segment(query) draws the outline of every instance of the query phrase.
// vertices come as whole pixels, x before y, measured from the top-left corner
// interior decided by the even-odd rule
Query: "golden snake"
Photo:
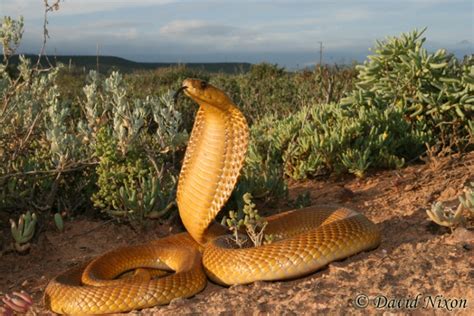
[[[268,225],[264,233],[275,235],[277,241],[258,247],[237,248],[230,245],[225,234],[225,229],[215,222],[214,218],[229,198],[237,181],[247,148],[249,135],[247,123],[243,115],[224,92],[203,81],[195,79],[186,79],[181,90],[200,105],[192,131],[178,182],[177,201],[180,216],[187,232],[174,235],[142,245],[117,249],[95,259],[86,265],[68,271],[51,280],[45,291],[45,303],[53,312],[69,314],[96,314],[128,311],[169,303],[173,298],[194,296],[206,286],[206,275],[215,282],[225,285],[252,283],[257,280],[280,280],[298,277],[315,271],[331,262],[379,246],[380,234],[375,224],[362,215],[349,209],[333,206],[304,208],[268,217]],[[142,273],[140,268],[151,268],[175,272],[158,278]],[[130,277],[115,279],[123,273],[135,269],[139,272]]]

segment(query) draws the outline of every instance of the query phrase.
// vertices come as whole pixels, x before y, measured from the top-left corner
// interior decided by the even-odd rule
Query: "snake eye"
[[[201,89],[206,89],[208,85],[208,83],[204,81],[201,81],[200,85]]]

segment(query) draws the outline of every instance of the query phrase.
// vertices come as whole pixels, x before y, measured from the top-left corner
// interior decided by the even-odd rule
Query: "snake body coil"
[[[200,80],[188,79],[183,82],[184,92],[200,105],[187,149],[179,179],[177,197],[180,216],[187,232],[170,236],[144,245],[117,249],[95,259],[86,265],[67,271],[51,281],[45,290],[45,304],[55,312],[69,314],[95,314],[119,312],[165,304],[178,297],[189,297],[201,291],[206,285],[206,275],[214,281],[225,285],[250,283],[259,280],[279,280],[293,278],[313,272],[332,261],[344,258],[359,252],[377,247],[380,242],[380,235],[376,226],[364,216],[349,209],[337,207],[311,207],[267,217],[269,224],[264,232],[276,236],[277,240],[270,244],[253,248],[231,248],[226,241],[225,229],[212,221],[230,196],[238,178],[248,145],[248,128],[245,118],[229,98],[220,90]],[[151,268],[175,272],[160,278],[153,278],[147,273],[140,273],[140,268]],[[139,269],[132,277],[116,279],[120,274],[133,269]]]

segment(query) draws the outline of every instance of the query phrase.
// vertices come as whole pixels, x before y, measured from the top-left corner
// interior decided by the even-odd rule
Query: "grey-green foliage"
[[[150,71],[134,71],[133,73],[124,75],[124,80],[127,87],[127,92],[130,97],[143,99],[149,96],[160,96],[164,95],[170,90],[174,91],[180,87],[184,79],[189,78],[199,78],[205,81],[209,81],[210,74],[199,69],[189,68],[184,65],[174,66],[175,67],[160,68]],[[182,127],[189,132],[192,128],[196,112],[198,107],[195,102],[188,98],[183,97],[179,99],[176,109],[181,115]]]
[[[27,59],[21,57],[17,75],[11,75],[6,69],[6,63],[0,66],[0,94],[3,102],[0,111],[0,170],[0,208],[25,208],[48,209],[59,199],[65,199],[76,194],[75,188],[77,181],[66,176],[79,169],[83,172],[87,172],[87,163],[90,157],[86,147],[81,145],[81,139],[71,113],[71,103],[61,100],[56,82],[59,67],[47,70],[40,70],[32,66]]]
[[[73,210],[86,206],[91,199],[95,206],[113,214],[140,220],[146,217],[159,217],[173,206],[175,184],[179,170],[179,160],[188,136],[182,125],[181,113],[175,109],[170,93],[157,97],[132,97],[121,75],[115,71],[107,79],[95,72],[90,73],[82,95],[70,100],[61,95],[57,79],[62,67],[41,68],[37,65],[32,66],[28,60],[21,56],[17,71],[7,71],[8,60],[0,66],[0,96],[3,100],[0,114],[0,209],[30,208],[43,211],[58,207]],[[1,41],[10,45],[20,43],[22,23],[14,23],[7,18],[2,24]]]
[[[157,125],[156,136],[161,148],[161,153],[174,152],[185,144],[188,138],[188,134],[183,125],[182,114],[175,107],[171,93],[168,92],[160,97],[160,106],[152,107],[153,118]]]
[[[406,119],[412,122],[414,128],[427,132],[431,130],[433,138],[430,142],[437,141],[442,136],[452,138],[456,135],[461,143],[472,140],[472,118],[474,114],[474,59],[472,55],[465,58],[463,62],[459,62],[454,56],[442,49],[430,54],[423,46],[426,39],[422,37],[423,31],[416,30],[397,37],[391,37],[383,41],[378,41],[373,53],[363,65],[357,66],[359,72],[353,92],[341,103],[356,107],[377,108],[383,110],[390,107],[396,107],[400,109]]]
[[[19,46],[20,44],[23,32],[24,22],[23,17],[21,17],[17,20],[13,19],[9,16],[5,16],[1,22],[0,29],[0,44],[1,42],[5,62],[7,61],[9,56],[13,54]]]
[[[47,75],[51,77],[50,81],[54,83],[46,92],[45,97],[46,105],[44,118],[45,133],[46,139],[49,143],[49,147],[52,161],[55,168],[62,169],[72,160],[86,159],[88,152],[82,146],[80,135],[74,125],[70,126],[71,120],[71,110],[70,105],[67,101],[61,100],[58,87],[54,80],[60,68],[56,67]]]
[[[98,190],[92,197],[95,206],[104,210],[115,216],[123,216],[135,221],[141,221],[146,218],[154,218],[159,217],[170,210],[173,205],[176,181],[179,170],[175,157],[179,151],[182,151],[187,140],[187,132],[181,127],[181,115],[174,107],[173,101],[170,93],[164,95],[160,98],[148,97],[141,99],[128,97],[126,87],[121,75],[115,72],[111,76],[103,81],[103,85],[95,80],[90,80],[91,84],[86,87],[86,100],[96,100],[93,102],[87,101],[85,105],[88,113],[98,112],[101,116],[108,117],[97,130],[95,155],[99,160],[99,164],[96,169]],[[95,121],[91,120],[87,127],[91,131]],[[95,113],[91,118],[98,117]]]
[[[270,119],[262,123],[269,128],[259,128],[259,137],[254,139],[260,153],[273,151],[272,160],[275,165],[282,164],[285,174],[291,178],[298,179],[317,176],[331,172],[341,172],[348,171],[362,177],[368,167],[400,167],[404,164],[404,160],[420,153],[429,135],[419,131],[412,131],[409,123],[404,120],[402,111],[397,108],[389,108],[382,110],[375,108],[354,108],[333,104],[326,104],[307,107],[283,120]]]

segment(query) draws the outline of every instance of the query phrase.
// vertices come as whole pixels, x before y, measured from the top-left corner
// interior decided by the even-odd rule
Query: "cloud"
[[[278,51],[282,52],[295,51],[314,51],[317,41],[322,40],[329,46],[333,48],[350,48],[355,44],[358,46],[367,45],[368,41],[358,38],[344,42],[348,36],[344,34],[342,41],[339,37],[331,38],[326,35],[326,30],[331,29],[333,34],[335,30],[339,30],[344,22],[350,23],[368,19],[373,15],[372,11],[363,8],[349,9],[341,9],[335,8],[328,14],[305,17],[297,19],[293,18],[265,20],[258,20],[250,24],[245,23],[235,24],[214,21],[194,19],[190,20],[173,20],[162,26],[159,30],[160,38],[191,51],[213,50],[220,52],[242,51],[249,52],[267,52]]]
[[[372,15],[372,11],[368,9],[354,8],[350,9],[345,9],[337,10],[332,17],[333,21],[338,22],[351,22],[369,19]]]
[[[263,34],[252,28],[248,27],[240,27],[222,23],[199,20],[174,20],[163,26],[159,30],[159,35],[162,40],[184,48],[196,51],[197,50],[206,51],[210,50],[223,51],[237,49],[241,50],[253,45],[258,49],[258,43],[264,38]]]
[[[77,15],[114,10],[129,8],[134,8],[148,6],[156,6],[170,4],[180,2],[179,0],[137,0],[133,1],[117,0],[103,0],[99,1],[95,0],[64,0],[60,2],[60,9],[61,15]],[[25,19],[42,18],[44,10],[44,2],[40,0],[1,0],[0,7],[3,15],[9,15],[16,16],[23,15]],[[49,0],[50,5],[55,0]]]
[[[217,37],[226,36],[239,33],[239,29],[238,27],[201,20],[175,20],[163,26],[159,29],[159,34],[166,36],[171,36],[175,37],[177,36],[185,38],[187,37],[198,36]]]
[[[129,8],[134,8],[148,6],[157,6],[181,2],[176,0],[136,0],[132,1],[124,0],[103,0],[99,1],[95,0],[66,0],[60,4],[65,14],[81,14],[114,10]]]
[[[90,29],[94,29],[99,34],[98,30],[109,29],[115,29],[113,30],[119,29],[142,28],[151,26],[152,24],[151,22],[141,21],[127,21],[112,19],[107,20],[102,20],[86,24],[81,26],[81,31],[83,28]]]

